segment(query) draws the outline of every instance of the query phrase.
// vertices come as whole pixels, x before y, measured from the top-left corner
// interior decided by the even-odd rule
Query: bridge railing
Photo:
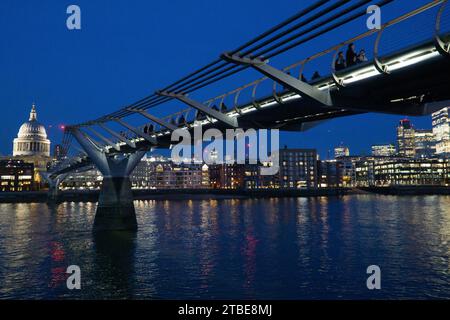
[[[438,12],[442,6],[431,6],[431,4],[429,9],[424,11],[416,10],[410,13],[402,19],[397,19],[391,23],[387,23],[378,33],[374,49],[374,63],[378,70],[384,72],[388,73],[396,66],[389,67],[388,63],[396,53],[403,49],[411,47],[417,47],[421,44],[428,45],[434,41],[436,34],[436,20]],[[398,24],[403,27],[401,29],[397,28]]]

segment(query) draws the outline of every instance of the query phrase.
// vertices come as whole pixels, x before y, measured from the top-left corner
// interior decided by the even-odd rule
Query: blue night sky
[[[108,113],[148,95],[218,57],[221,52],[231,50],[294,14],[312,2],[287,0],[274,1],[262,0],[173,0],[129,1],[83,0],[64,1],[60,0],[1,0],[0,5],[0,107],[2,111],[0,154],[11,154],[13,140],[21,123],[27,120],[32,101],[37,103],[39,120],[46,125],[53,144],[60,141],[62,135],[57,125],[82,122]],[[327,151],[342,143],[349,146],[353,154],[368,152],[372,144],[394,142],[396,122],[403,117],[378,114],[368,114],[332,120],[305,133],[283,133],[281,143],[293,147],[310,147],[318,149],[322,157],[326,157]],[[364,18],[281,57],[273,58],[273,65],[281,67],[299,60],[366,30]],[[412,26],[407,24],[386,35],[391,43],[397,44],[412,37],[431,36],[432,23],[427,26],[417,22]],[[250,71],[241,77],[231,78],[221,84],[205,89],[192,97],[207,98],[256,78],[257,74]],[[424,0],[399,0],[383,9],[383,22],[430,1]],[[66,27],[66,8],[71,4],[80,5],[82,13],[82,31],[69,31]],[[417,128],[431,128],[431,117],[412,118]],[[159,107],[155,114],[168,114],[171,103]],[[315,70],[320,70],[320,66],[309,66],[305,70],[307,76]],[[330,61],[324,61],[323,65],[330,66]]]

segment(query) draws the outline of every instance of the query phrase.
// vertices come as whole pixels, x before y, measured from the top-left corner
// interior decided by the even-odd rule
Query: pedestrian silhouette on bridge
[[[357,56],[355,46],[352,42],[351,44],[349,44],[346,55],[346,59],[347,67],[350,67],[356,64],[357,62]]]
[[[368,60],[366,56],[365,50],[361,50],[358,55],[357,59],[357,63],[361,63],[369,61]]]
[[[315,71],[312,77],[312,80],[315,80],[321,78],[321,76],[318,71]]]
[[[346,62],[344,56],[344,54],[341,50],[338,54],[338,56],[335,63],[335,69],[336,71],[343,70],[346,66]]]

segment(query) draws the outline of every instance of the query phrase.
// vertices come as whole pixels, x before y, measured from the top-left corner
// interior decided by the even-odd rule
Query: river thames
[[[91,231],[96,207],[95,203],[64,203],[52,206],[43,203],[29,204],[0,204],[0,299],[7,299],[245,299],[417,299],[450,298],[450,196],[406,196],[350,195],[341,197],[250,199],[182,199],[135,201],[139,229],[137,233],[119,233],[94,236]],[[81,290],[67,290],[65,269],[70,265],[78,265],[81,269]],[[368,290],[366,284],[366,268],[372,264],[381,267],[381,290]]]

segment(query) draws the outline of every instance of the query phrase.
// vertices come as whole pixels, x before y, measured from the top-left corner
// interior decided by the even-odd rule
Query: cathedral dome
[[[18,137],[14,139],[14,143],[13,156],[50,156],[50,142],[47,138],[47,135],[45,127],[37,121],[37,114],[35,105],[33,104],[30,114],[29,120],[27,122],[23,123],[18,132]]]
[[[33,105],[31,110],[30,115],[29,121],[25,122],[19,129],[18,138],[34,138],[38,140],[42,139],[43,140],[47,139],[47,134],[44,126],[40,124],[37,120],[37,115],[35,107],[35,105]]]

